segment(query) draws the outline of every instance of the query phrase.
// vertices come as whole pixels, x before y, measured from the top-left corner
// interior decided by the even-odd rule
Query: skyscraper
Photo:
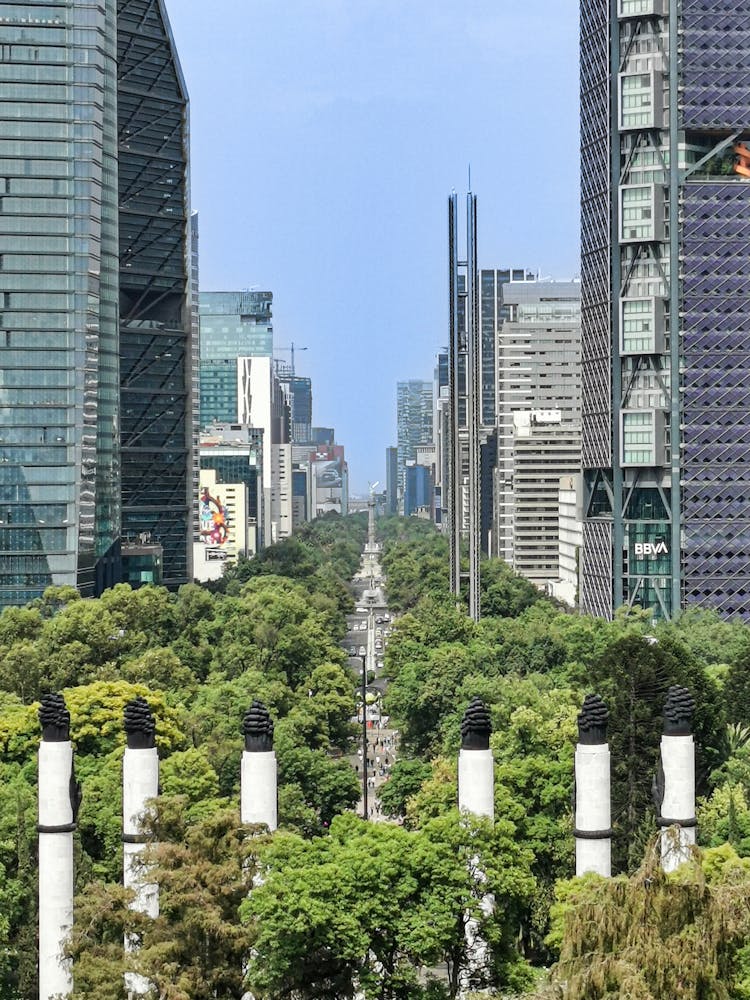
[[[405,470],[407,461],[416,459],[416,445],[431,443],[433,431],[433,381],[411,380],[397,382],[397,437],[398,459],[398,486],[402,494],[405,486]]]
[[[36,597],[50,584],[68,584],[89,596],[119,576],[120,498],[117,299],[118,295],[117,192],[117,11],[114,0],[95,6],[52,0],[43,6],[2,3],[4,76],[0,97],[0,300],[0,605],[23,603]]]
[[[119,175],[121,452],[122,456],[122,533],[127,538],[149,533],[163,548],[163,583],[173,587],[192,579],[193,514],[197,498],[197,464],[195,459],[198,419],[193,377],[197,351],[191,274],[196,263],[190,221],[188,97],[163,0],[118,0],[117,35],[118,65],[117,112],[119,139],[118,170]]]
[[[505,269],[481,269],[480,274],[480,368],[481,386],[480,409],[480,425],[493,427],[496,421],[496,342],[498,329],[509,316],[509,307],[503,302],[503,287],[510,282],[535,281],[535,276],[533,272],[522,269],[503,268]]]
[[[282,387],[288,398],[291,415],[291,441],[295,443],[310,443],[312,435],[312,383],[310,378],[295,375],[289,365],[276,361],[276,373]]]
[[[517,434],[513,424],[515,414],[540,410],[559,411],[559,421],[570,434],[570,425],[576,425],[575,437],[579,440],[581,412],[580,284],[576,281],[526,280],[503,284],[503,319],[497,327],[497,467],[495,473],[493,553],[514,566],[514,469],[513,450]]]
[[[39,596],[48,584],[68,584],[88,597],[120,578],[120,531],[153,533],[163,544],[165,582],[188,580],[192,491],[191,326],[188,292],[187,100],[162,0],[106,0],[97,6],[75,0],[52,0],[44,5],[2,3],[4,77],[0,100],[0,214],[2,319],[0,345],[0,605],[22,603]]]
[[[390,515],[394,515],[398,513],[398,448],[390,446],[386,448],[386,514]]]
[[[750,348],[745,327],[750,297],[750,251],[747,238],[750,198],[750,90],[743,71],[750,61],[750,12],[730,0],[585,0],[581,5],[583,463],[585,480],[582,608],[606,616],[622,604],[640,604],[666,619],[688,604],[711,606],[728,616],[750,617],[750,444],[746,432],[750,402]]]
[[[200,305],[200,424],[203,429],[214,421],[230,422],[237,421],[238,357],[271,357],[273,353],[272,293],[267,291],[245,291],[241,292],[201,292],[199,297]]]

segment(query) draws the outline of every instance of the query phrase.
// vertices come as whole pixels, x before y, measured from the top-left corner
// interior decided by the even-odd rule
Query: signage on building
[[[661,555],[668,555],[669,551],[666,542],[663,541],[659,542],[654,542],[634,543],[634,556],[642,558],[656,558]]]

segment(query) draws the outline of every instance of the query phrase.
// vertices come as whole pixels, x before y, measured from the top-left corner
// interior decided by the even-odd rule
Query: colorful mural
[[[201,492],[200,513],[200,533],[202,541],[206,544],[222,546],[226,544],[229,538],[229,524],[227,511],[219,496],[211,496],[208,487],[204,487]]]

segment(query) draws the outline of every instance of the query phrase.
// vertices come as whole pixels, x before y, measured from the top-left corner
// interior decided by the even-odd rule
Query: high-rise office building
[[[497,332],[502,323],[509,318],[509,308],[503,301],[503,287],[510,282],[535,281],[535,274],[529,270],[514,268],[503,269],[481,269],[480,274],[480,374],[481,381],[480,398],[480,424],[484,426],[493,426],[496,421],[496,354]]]
[[[70,584],[89,596],[119,577],[120,495],[117,297],[118,293],[117,203],[117,14],[114,0],[98,7],[52,1],[39,9],[27,4],[3,4],[3,87],[0,91],[0,305],[0,605],[24,603],[38,597],[49,584]]]
[[[410,461],[406,465],[405,473],[404,504],[403,510],[404,516],[411,516],[419,509],[425,509],[431,511],[433,499],[433,478],[430,468]]]
[[[575,475],[580,468],[580,425],[562,422],[561,410],[532,410],[514,413],[514,432],[511,456],[513,489],[509,499],[511,530],[511,564],[516,571],[548,591],[559,576],[560,507],[559,494],[561,477]]]
[[[198,414],[194,386],[197,351],[193,293],[194,272],[197,267],[197,246],[192,242],[190,205],[188,97],[163,1],[118,0],[117,33],[118,70],[117,93],[120,269],[119,280],[120,325],[119,329],[122,487],[122,533],[125,538],[149,534],[163,549],[163,583],[173,587],[192,579],[192,545],[196,499]]]
[[[291,442],[296,443],[310,443],[312,436],[312,383],[310,378],[295,375],[288,365],[275,361],[276,373],[283,390],[287,394],[291,415]]]
[[[398,448],[390,446],[386,450],[386,514],[390,515],[394,515],[398,513]]]
[[[241,292],[201,292],[199,297],[200,329],[200,423],[203,428],[215,421],[228,422],[237,421],[236,409],[238,388],[236,358],[241,357],[271,357],[273,352],[272,293],[267,291],[245,291]]]
[[[416,460],[416,445],[431,443],[433,433],[433,381],[410,380],[397,382],[397,437],[398,459],[398,487],[402,494],[405,486],[405,474],[406,462]]]
[[[191,513],[192,425],[190,382],[191,334],[188,283],[187,99],[162,1],[108,0],[98,5],[52,0],[44,5],[2,3],[4,87],[0,93],[1,319],[0,332],[0,604],[19,604],[39,596],[47,584],[72,584],[88,597],[120,578],[120,530],[152,538],[163,551],[164,582],[182,582],[190,577],[189,526]]]
[[[750,204],[750,90],[742,73],[750,58],[750,15],[733,0],[587,0],[581,4],[582,251],[584,542],[581,604],[588,611],[608,616],[620,605],[638,604],[667,619],[689,603],[710,606],[729,616],[750,617],[750,445],[745,432],[750,408],[750,349],[745,328],[750,296],[750,250],[746,239]]]
[[[234,561],[240,555],[251,556],[263,546],[263,518],[264,504],[262,480],[263,457],[263,431],[235,423],[231,424],[215,424],[200,436],[200,456],[199,531],[194,548],[195,576],[200,580],[220,577],[223,563]]]
[[[575,281],[525,280],[503,284],[503,317],[496,330],[497,372],[496,406],[497,410],[497,465],[495,471],[493,553],[513,565],[513,477],[514,415],[534,410],[554,410],[560,412],[560,423],[580,427],[581,403],[580,283]]]

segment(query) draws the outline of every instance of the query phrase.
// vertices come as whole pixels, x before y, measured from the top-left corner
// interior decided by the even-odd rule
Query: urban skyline
[[[578,4],[573,0],[545,0],[500,11],[492,0],[475,0],[461,9],[419,0],[412,4],[325,1],[321,4],[255,4],[251,15],[235,0],[220,0],[210,8],[172,0],[169,13],[191,93],[192,201],[201,214],[201,289],[266,288],[273,290],[275,338],[281,348],[295,342],[308,347],[302,372],[313,379],[316,407],[346,440],[355,493],[366,494],[368,481],[385,481],[385,449],[397,435],[391,394],[401,378],[431,378],[432,355],[447,339],[444,196],[447,190],[466,188],[469,165],[480,208],[479,267],[495,267],[507,262],[547,275],[571,278],[578,273]],[[249,129],[236,129],[233,96],[247,93]],[[554,171],[535,148],[543,122],[546,149],[556,149]],[[464,143],[445,143],[445,129],[460,116]],[[365,375],[376,387],[362,421],[361,383]],[[463,47],[472,54],[459,73],[454,54]],[[387,291],[389,309],[384,312],[373,290]],[[259,135],[272,155],[258,155],[255,138]],[[234,26],[229,34],[215,30],[220,22]],[[263,193],[257,198],[239,194],[239,188]]]
[[[582,10],[580,60],[583,404],[578,428],[578,333],[548,303],[576,299],[579,279],[553,282],[523,262],[520,251],[493,263],[477,240],[494,228],[477,224],[477,196],[470,190],[464,252],[454,193],[450,197],[450,306],[449,385],[436,392],[431,380],[397,381],[398,502],[441,523],[444,510],[469,538],[475,592],[479,550],[518,565],[512,539],[521,444],[560,422],[564,455],[557,478],[583,473],[582,609],[608,617],[622,604],[643,603],[665,619],[689,602],[714,604],[728,614],[744,613],[750,582],[744,563],[743,479],[741,474],[744,356],[721,362],[721,343],[737,341],[741,312],[731,304],[742,286],[741,228],[706,230],[702,220],[725,211],[727,226],[747,196],[750,149],[743,145],[746,104],[706,60],[707,38],[730,17],[718,0],[709,17],[675,0],[603,0]],[[312,376],[294,373],[294,350],[315,352],[314,344],[274,341],[272,290],[211,291],[199,277],[201,254],[192,206],[188,92],[164,2],[128,1],[83,17],[91,30],[72,34],[79,7],[49,6],[50,16],[30,20],[8,5],[14,90],[7,111],[5,310],[6,400],[11,431],[5,443],[6,506],[0,537],[13,559],[4,572],[5,603],[23,603],[50,582],[73,584],[87,597],[121,578],[135,583],[157,579],[143,564],[150,543],[163,581],[174,587],[191,578],[190,536],[197,533],[198,432],[219,423],[264,428],[265,543],[292,531],[292,508],[322,511],[309,492],[316,461],[334,460],[342,512],[349,492],[348,462],[313,441]],[[369,383],[382,353],[404,370],[409,354],[360,338],[359,311],[351,316]],[[540,343],[516,336],[528,309],[540,320]],[[382,394],[370,392],[368,418],[353,424],[374,428]],[[598,44],[604,27],[618,74]],[[338,360],[331,367],[343,392],[349,381]],[[405,491],[408,462],[430,471],[410,474],[413,496]],[[25,101],[27,122],[16,128],[13,111]],[[44,84],[27,62],[45,64]],[[725,418],[716,417],[717,400],[729,401]],[[81,60],[96,64],[87,75],[76,69]],[[59,483],[57,505],[43,499]],[[22,351],[36,324],[43,333]],[[679,37],[684,37],[684,59],[675,60]],[[137,558],[138,574],[127,571],[130,554]],[[582,465],[573,461],[581,433]],[[61,113],[52,101],[72,97]],[[26,249],[32,274],[21,274]],[[345,30],[363,29],[356,17]]]

